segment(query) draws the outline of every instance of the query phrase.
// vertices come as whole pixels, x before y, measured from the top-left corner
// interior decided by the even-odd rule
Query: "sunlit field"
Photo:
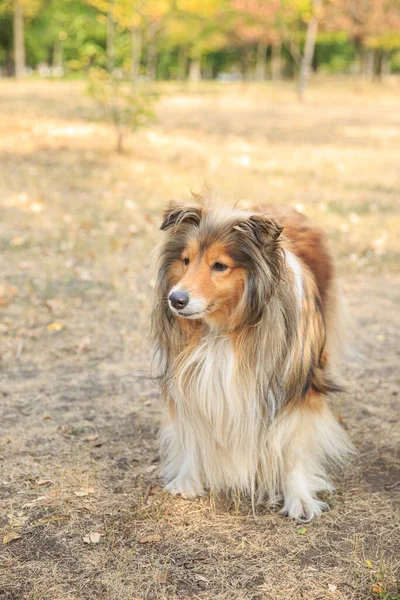
[[[400,547],[399,510],[400,470],[399,465],[400,191],[400,82],[394,79],[380,86],[343,80],[313,82],[305,104],[297,102],[292,84],[159,84],[155,123],[126,138],[124,154],[115,153],[115,131],[99,115],[82,82],[0,81],[0,376],[1,380],[0,495],[0,600],[150,600],[172,598],[223,600],[397,600]],[[328,233],[353,315],[354,354],[346,366],[348,392],[334,401],[334,410],[360,453],[334,477],[337,492],[326,499],[332,510],[311,523],[303,524],[286,519],[270,508],[261,508],[254,519],[247,498],[205,497],[191,502],[169,496],[162,490],[157,439],[161,403],[156,382],[150,378],[151,353],[146,334],[154,275],[151,256],[159,237],[160,214],[168,198],[190,198],[190,190],[209,193],[218,202],[248,206],[265,203],[288,203],[315,220]]]

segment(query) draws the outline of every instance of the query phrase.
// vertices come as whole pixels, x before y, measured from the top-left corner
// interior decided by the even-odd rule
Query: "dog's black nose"
[[[169,300],[171,304],[174,308],[178,310],[182,309],[187,305],[189,301],[189,297],[187,293],[175,291],[176,292],[172,292],[169,296]]]

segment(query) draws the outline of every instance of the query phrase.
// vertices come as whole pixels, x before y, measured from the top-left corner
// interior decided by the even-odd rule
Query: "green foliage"
[[[392,67],[392,71],[395,73],[400,73],[400,50],[399,50],[392,55],[391,61]]]
[[[354,45],[349,40],[346,32],[323,32],[318,35],[314,58],[315,64],[320,66],[322,71],[333,74],[338,73],[345,73],[349,71],[356,58]]]
[[[10,13],[0,13],[0,64],[6,65],[10,56],[12,45],[12,18]]]

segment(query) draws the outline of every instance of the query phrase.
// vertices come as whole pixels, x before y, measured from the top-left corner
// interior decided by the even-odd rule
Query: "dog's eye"
[[[213,270],[221,272],[226,270],[228,268],[227,265],[224,264],[220,262],[216,262],[213,266],[212,268]]]
[[[189,258],[185,258],[184,257],[183,262],[186,267],[188,265],[190,261]]]

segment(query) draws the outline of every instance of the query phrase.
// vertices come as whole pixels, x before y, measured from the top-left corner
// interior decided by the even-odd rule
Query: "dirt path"
[[[1,247],[0,328],[1,343],[0,404],[0,525],[0,600],[106,600],[182,598],[276,600],[394,600],[400,597],[397,584],[400,551],[399,380],[400,279],[398,275],[398,240],[390,236],[398,224],[394,164],[400,148],[400,138],[393,134],[391,150],[383,142],[376,148],[371,103],[362,114],[354,97],[349,103],[338,91],[336,114],[348,122],[358,113],[358,134],[367,144],[351,146],[354,171],[342,180],[343,204],[337,205],[338,188],[329,193],[323,171],[306,178],[311,161],[298,159],[298,172],[285,165],[285,147],[293,161],[300,143],[305,143],[305,122],[292,138],[266,130],[262,141],[256,121],[264,124],[262,106],[258,113],[239,105],[243,129],[235,131],[236,113],[232,99],[219,97],[227,115],[213,127],[208,96],[194,95],[177,116],[177,98],[164,99],[159,123],[140,137],[140,152],[119,158],[107,152],[109,129],[85,119],[86,100],[77,89],[66,103],[64,84],[36,88],[33,102],[31,87],[16,89],[5,85],[0,103],[1,200],[0,243]],[[220,497],[189,502],[167,496],[161,489],[157,440],[160,404],[157,387],[149,377],[150,354],[144,336],[151,290],[150,255],[157,237],[158,213],[165,199],[200,171],[207,147],[212,146],[222,174],[216,177],[218,186],[231,176],[227,197],[236,181],[256,195],[262,192],[261,158],[268,135],[277,135],[274,179],[285,184],[276,187],[278,200],[306,198],[303,209],[318,218],[331,234],[356,324],[357,355],[345,366],[350,391],[334,406],[360,453],[342,472],[335,473],[336,494],[328,499],[333,510],[309,525],[297,524],[265,508],[254,521],[247,500],[232,504]],[[322,146],[333,165],[342,156],[343,138],[313,133],[310,125],[307,143],[316,157]],[[285,92],[270,101],[281,128],[297,124],[297,110]],[[384,175],[371,167],[360,190],[362,157],[373,149],[382,158],[391,156]],[[231,158],[232,144],[248,145],[237,154],[239,162],[223,170],[223,163]],[[316,97],[319,119],[328,126],[323,110]],[[392,113],[380,127],[396,127]],[[328,210],[312,199],[319,194]],[[194,130],[193,147],[187,145]]]

